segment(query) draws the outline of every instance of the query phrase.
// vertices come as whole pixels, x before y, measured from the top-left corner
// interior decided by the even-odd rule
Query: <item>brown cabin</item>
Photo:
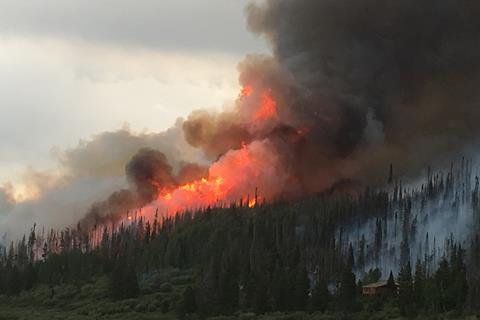
[[[396,294],[398,289],[398,285],[396,282],[394,287],[393,288],[388,286],[388,281],[386,280],[381,280],[381,281],[362,286],[362,294],[367,296],[384,295]]]

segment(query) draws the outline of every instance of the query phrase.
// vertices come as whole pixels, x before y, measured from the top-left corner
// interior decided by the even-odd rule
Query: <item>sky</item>
[[[20,192],[24,187],[21,177],[33,170],[55,171],[59,154],[102,132],[127,127],[134,132],[159,132],[173,125],[177,117],[185,116],[195,108],[220,108],[238,95],[237,65],[247,53],[262,53],[268,51],[263,41],[246,30],[243,9],[247,0],[106,0],[102,1],[84,0],[48,0],[38,1],[16,0],[0,0],[0,186],[10,183]]]

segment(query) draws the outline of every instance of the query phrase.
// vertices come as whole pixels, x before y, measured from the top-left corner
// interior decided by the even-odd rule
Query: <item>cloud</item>
[[[178,174],[182,176],[196,174],[184,172],[186,167],[191,168],[190,162],[207,163],[200,151],[190,146],[183,138],[182,120],[178,119],[175,125],[166,131],[156,133],[148,132],[134,132],[127,125],[115,131],[103,132],[81,141],[75,147],[55,152],[57,160],[53,170],[41,171],[29,168],[22,173],[18,188],[9,184],[0,189],[0,234],[7,233],[9,237],[16,237],[27,231],[34,223],[47,227],[65,227],[76,223],[94,208],[110,195],[111,203],[119,204],[112,197],[116,191],[130,188],[132,183],[125,178],[125,172],[135,179],[135,183],[138,188],[143,177],[132,173],[143,165],[138,160],[133,167],[131,158],[139,157],[139,150],[161,150],[161,161],[166,163],[169,173]],[[200,167],[192,169],[199,171]]]
[[[145,127],[157,132],[171,126],[179,116],[187,114],[194,108],[216,106],[226,102],[237,93],[238,87],[235,70],[239,57],[219,53],[213,55],[199,54],[155,52],[141,49],[117,50],[111,47],[86,45],[75,41],[69,42],[49,39],[41,40],[8,37],[5,41],[0,41],[0,113],[0,148],[2,154],[0,158],[0,181],[14,180],[21,175],[25,167],[30,166],[43,170],[53,168],[55,163],[50,153],[52,147],[63,150],[73,148],[81,137],[86,137],[97,132],[113,131],[127,121],[133,130],[142,131]]]
[[[19,237],[30,229],[35,222],[41,228],[62,228],[66,226],[74,226],[85,214],[93,202],[97,201],[109,195],[112,191],[125,186],[126,184],[123,178],[104,178],[100,179],[92,178],[84,178],[72,180],[65,184],[60,184],[44,192],[40,198],[18,203],[11,207],[0,216],[0,237],[7,239],[14,239]]]
[[[244,30],[243,7],[246,1],[238,0],[164,0],[160,1],[144,0],[133,1],[123,0],[91,1],[74,0],[66,2],[61,0],[45,0],[41,2],[15,1],[1,0],[0,5],[0,33],[48,36],[63,38],[71,38],[120,46],[135,46],[173,50],[189,50],[235,52],[256,51],[263,48],[263,43]]]
[[[0,216],[1,216],[6,212],[12,209],[14,205],[14,201],[12,193],[12,187],[10,184],[6,184],[2,187],[0,187]]]
[[[243,1],[199,0],[128,1],[124,0],[98,2],[75,0],[68,3],[57,0],[46,0],[41,3],[0,1],[0,114],[7,116],[0,117],[0,181],[13,181],[9,187],[0,188],[0,231],[18,235],[36,222],[40,225],[59,227],[74,223],[88,211],[92,203],[100,201],[116,190],[129,187],[124,177],[125,165],[140,148],[161,149],[179,180],[203,173],[205,158],[185,142],[180,120],[172,129],[163,132],[181,115],[187,115],[192,109],[226,105],[237,95],[238,85],[235,68],[244,52],[265,50],[263,42],[244,30]],[[95,134],[77,144],[78,138],[87,136]],[[131,126],[115,129],[128,122]]]
[[[124,127],[118,130],[103,132],[94,136],[89,139],[80,141],[76,147],[58,152],[57,154],[59,161],[68,174],[77,177],[94,177],[98,178],[103,177],[122,176],[125,172],[125,166],[137,151],[143,148],[150,148],[160,150],[165,154],[169,163],[173,166],[174,170],[178,170],[181,163],[192,161],[199,162],[204,162],[202,154],[197,150],[187,144],[183,138],[182,121],[180,118],[173,127],[163,132],[158,133],[146,132],[134,133],[128,127]]]

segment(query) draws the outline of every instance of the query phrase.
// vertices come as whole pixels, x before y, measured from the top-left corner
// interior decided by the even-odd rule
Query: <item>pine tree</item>
[[[18,294],[21,290],[21,280],[19,271],[17,266],[15,265],[7,271],[6,289],[6,293],[9,295],[14,295]]]
[[[273,303],[272,307],[274,311],[285,311],[288,305],[288,292],[287,279],[284,272],[282,268],[277,259],[277,261],[272,278],[272,283],[271,283]]]
[[[22,279],[23,281],[23,289],[28,290],[32,289],[35,284],[37,280],[37,273],[32,262],[30,262],[25,266]]]
[[[348,268],[353,269],[355,268],[355,265],[354,252],[352,243],[350,243],[349,246],[347,260],[347,264]]]
[[[355,311],[357,308],[356,296],[357,292],[356,282],[355,275],[350,268],[345,268],[341,275],[341,278],[337,295],[337,309],[342,312],[349,313]]]
[[[195,292],[191,286],[188,286],[185,290],[183,294],[183,296],[184,310],[186,314],[192,314],[196,312],[197,308],[195,296]]]
[[[255,282],[256,284],[254,293],[252,299],[252,307],[254,312],[258,314],[262,314],[269,310],[268,306],[269,304],[268,301],[268,296],[267,292],[268,288],[263,278],[258,278]]]
[[[139,294],[139,285],[138,280],[135,269],[133,265],[134,264],[129,264],[125,270],[124,277],[123,275],[124,283],[124,293],[123,297],[126,298],[134,298],[138,296]]]
[[[309,286],[310,288],[309,279],[306,271],[303,266],[299,266],[297,272],[295,280],[294,293],[294,310],[305,310],[307,302],[308,296]]]
[[[151,226],[149,221],[147,221],[145,228],[145,244],[148,244],[150,242],[151,238]]]
[[[466,267],[464,263],[464,251],[460,245],[454,249],[452,255],[454,257],[451,262],[452,284],[452,294],[451,294],[454,298],[454,308],[458,310],[462,310],[464,306],[466,300],[468,289],[467,276]]]
[[[399,307],[402,315],[410,315],[413,310],[412,306],[413,302],[413,287],[412,272],[411,267],[409,262],[403,267],[402,267],[397,279],[398,281],[398,297]]]
[[[312,293],[310,301],[310,309],[313,311],[318,311],[325,312],[328,306],[331,301],[331,296],[328,290],[328,288],[325,282],[323,281],[319,281],[315,286],[312,291]]]
[[[449,264],[446,258],[444,256],[440,262],[439,267],[434,276],[436,285],[436,289],[438,296],[437,300],[435,303],[437,310],[441,312],[445,312],[451,309],[452,305],[452,298],[450,295],[451,293],[449,289],[451,286],[451,272]]]
[[[365,266],[365,250],[366,240],[364,235],[362,235],[362,237],[359,243],[358,257],[357,262],[357,266],[359,270],[363,270]]]
[[[425,273],[424,268],[420,260],[417,260],[415,268],[415,271],[413,287],[413,298],[417,309],[422,309],[424,306],[425,284]]]
[[[396,290],[397,286],[394,279],[393,273],[394,272],[390,271],[389,277],[387,281],[387,288],[388,288],[393,291],[394,290]]]
[[[122,299],[124,296],[124,285],[123,280],[125,263],[125,259],[121,258],[119,258],[116,262],[110,278],[110,288],[113,298],[118,299]]]

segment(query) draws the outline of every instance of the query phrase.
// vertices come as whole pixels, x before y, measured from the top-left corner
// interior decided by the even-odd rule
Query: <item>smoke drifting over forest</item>
[[[166,212],[233,201],[252,195],[257,187],[263,200],[272,201],[279,197],[294,198],[325,190],[339,185],[350,186],[384,183],[390,162],[400,174],[414,176],[429,165],[440,165],[475,145],[480,132],[480,127],[476,123],[480,115],[480,92],[477,88],[480,72],[479,16],[480,3],[464,0],[389,1],[371,0],[350,1],[324,0],[270,0],[260,3],[250,3],[246,9],[248,27],[268,41],[272,49],[272,56],[249,55],[239,65],[239,81],[243,89],[233,105],[219,113],[203,110],[195,111],[166,133],[136,138],[129,135],[115,135],[115,147],[108,147],[107,163],[95,147],[90,160],[87,148],[103,141],[106,136],[98,137],[86,145],[66,153],[66,165],[72,164],[76,176],[80,177],[87,172],[99,179],[106,171],[124,169],[128,184],[91,207],[83,221],[91,223],[107,218],[118,219],[128,210],[140,207],[161,208]],[[129,152],[117,153],[126,146]],[[0,205],[5,202],[0,195]]]
[[[353,158],[363,173],[371,173],[365,169],[384,170],[386,162],[394,160],[397,166],[412,170],[462,149],[478,138],[479,128],[475,124],[480,112],[477,106],[479,102],[478,84],[480,46],[477,41],[480,30],[477,17],[480,10],[480,4],[469,1],[430,0],[419,3],[411,0],[393,1],[364,0],[359,1],[300,0],[296,1],[267,1],[264,6],[250,5],[247,9],[249,26],[253,31],[265,36],[271,44],[277,64],[293,79],[297,96],[291,98],[297,103],[290,103],[292,113],[313,119],[312,139],[320,139],[330,157]],[[323,110],[328,110],[328,120]],[[282,92],[288,95],[289,89]]]

